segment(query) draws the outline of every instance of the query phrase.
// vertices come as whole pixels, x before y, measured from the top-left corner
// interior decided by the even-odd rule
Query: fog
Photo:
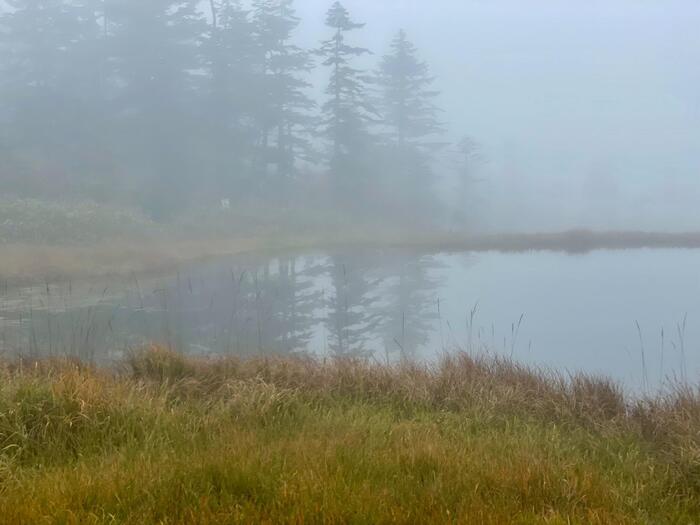
[[[0,93],[0,176],[3,198],[68,203],[131,211],[163,225],[185,216],[209,218],[211,209],[250,209],[248,220],[262,220],[278,209],[319,212],[300,223],[325,223],[327,215],[342,215],[347,222],[429,226],[443,231],[502,232],[558,231],[567,229],[687,231],[697,229],[700,157],[700,34],[700,6],[695,2],[442,1],[437,2],[348,0],[343,4],[352,25],[338,30],[325,24],[331,2],[317,0],[237,2],[14,0],[0,4]],[[347,46],[339,56],[323,46],[341,32]],[[407,33],[403,52],[391,47],[400,29]],[[408,49],[411,60],[400,64],[395,58]],[[333,67],[342,67],[334,88]],[[468,137],[466,158],[458,150]]]
[[[417,1],[357,1],[348,3],[361,19],[371,21],[365,32],[373,50],[384,49],[393,26],[405,27],[436,74],[452,138],[468,133],[482,144],[488,161],[481,172],[482,183],[475,189],[481,198],[480,227],[499,230],[520,229],[545,230],[570,227],[664,229],[696,229],[700,218],[697,208],[700,166],[700,71],[697,66],[700,58],[700,6],[697,2],[619,1],[568,2],[550,1],[443,1],[426,3]],[[309,36],[320,31],[322,1],[301,2]],[[305,41],[313,46],[314,36]]]

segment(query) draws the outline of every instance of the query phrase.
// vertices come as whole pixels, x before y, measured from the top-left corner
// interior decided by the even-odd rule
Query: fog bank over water
[[[385,50],[395,27],[404,27],[435,73],[450,134],[454,138],[468,134],[482,145],[485,161],[479,173],[477,224],[487,230],[553,230],[572,227],[606,229],[688,230],[700,227],[700,210],[696,205],[700,196],[700,33],[700,3],[691,1],[617,1],[567,2],[550,0],[504,1],[440,0],[436,2],[349,0],[345,3],[358,20],[368,22],[361,36],[378,55]],[[321,37],[326,0],[304,0],[297,4],[303,23],[300,36],[305,46],[315,46]]]

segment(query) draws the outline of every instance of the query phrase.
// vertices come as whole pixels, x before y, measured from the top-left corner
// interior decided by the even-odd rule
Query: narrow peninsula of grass
[[[3,242],[1,234],[0,282],[15,284],[45,283],[50,280],[170,273],[182,265],[212,259],[254,254],[259,256],[372,249],[403,251],[410,253],[467,252],[485,252],[522,253],[534,251],[548,251],[577,254],[598,250],[659,249],[700,249],[700,232],[674,233],[630,232],[600,232],[577,230],[554,233],[523,233],[481,235],[423,230],[396,229],[365,225],[358,227],[343,226],[321,228],[307,227],[284,231],[253,229],[253,234],[233,233],[214,235],[200,231],[183,229],[183,233],[174,235],[175,226],[137,236],[104,236],[103,240],[80,243],[48,243],[43,241]]]
[[[432,367],[410,364],[386,366],[345,359],[320,361],[302,357],[192,360],[155,348],[139,353],[115,369],[99,369],[72,361],[10,361],[0,369],[0,523],[16,523],[618,523],[697,523],[700,519],[700,394],[685,387],[655,398],[631,400],[607,380],[581,376],[564,379],[529,370],[509,362],[455,355]]]

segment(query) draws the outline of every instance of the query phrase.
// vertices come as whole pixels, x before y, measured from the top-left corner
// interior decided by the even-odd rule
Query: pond
[[[442,353],[458,350],[511,357],[527,364],[568,373],[578,371],[607,375],[635,389],[654,389],[669,378],[696,382],[700,368],[700,250],[653,249],[602,251],[572,255],[557,252],[424,254],[398,250],[353,250],[268,258],[247,256],[190,265],[170,274],[146,278],[132,276],[99,283],[52,282],[29,288],[0,288],[0,348],[5,354],[48,355],[73,355],[86,359],[110,360],[145,342],[155,341],[189,354],[249,354],[310,352],[320,355],[362,355],[383,362],[403,359],[435,360]]]

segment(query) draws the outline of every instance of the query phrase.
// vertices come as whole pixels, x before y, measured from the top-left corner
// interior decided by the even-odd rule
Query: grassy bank
[[[124,362],[117,370],[101,370],[70,362],[9,362],[2,364],[0,390],[0,522],[5,523],[527,523],[694,523],[700,519],[700,395],[685,388],[645,401],[626,399],[616,386],[603,379],[581,377],[565,380],[531,371],[510,363],[456,356],[431,369],[409,364],[389,367],[348,360],[319,362],[303,358],[190,360],[152,348]]]
[[[478,234],[474,232],[448,232],[433,223],[413,223],[356,213],[321,204],[317,207],[296,206],[276,207],[260,202],[225,210],[216,206],[189,210],[167,222],[156,222],[137,210],[85,201],[68,202],[0,197],[0,284],[42,282],[58,279],[77,279],[171,271],[182,265],[203,259],[253,253],[285,254],[322,250],[340,250],[370,248],[392,249],[423,253],[481,251],[520,252],[539,250],[581,253],[599,249],[677,248],[700,248],[700,232],[683,233],[620,231],[599,232],[584,230],[542,233]]]
[[[474,235],[399,231],[349,229],[337,229],[330,233],[310,229],[302,234],[286,233],[272,231],[216,237],[202,235],[189,237],[164,234],[147,238],[129,238],[121,237],[81,244],[55,244],[43,242],[16,242],[0,244],[0,281],[27,282],[57,279],[76,279],[117,275],[142,274],[174,270],[180,265],[207,259],[253,253],[274,255],[323,250],[390,249],[424,253],[447,252],[477,252],[496,251],[501,252],[556,251],[568,253],[584,253],[596,250],[616,250],[650,248],[700,249],[700,233],[593,232],[581,230],[557,233],[533,234]]]

